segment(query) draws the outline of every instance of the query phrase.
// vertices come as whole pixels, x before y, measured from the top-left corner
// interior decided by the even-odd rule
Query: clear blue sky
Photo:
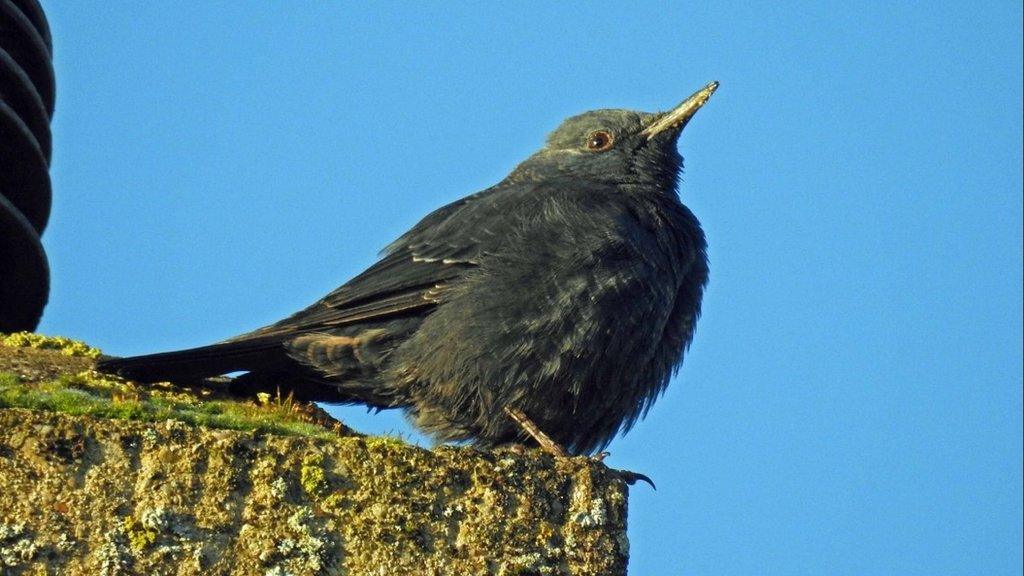
[[[714,3],[479,6],[447,3],[381,9],[340,3],[143,2],[45,1],[55,38],[58,87],[54,162],[55,210],[44,239],[53,270],[53,292],[40,330],[86,339],[117,355],[205,344],[268,323],[315,300],[372,262],[378,250],[433,208],[498,181],[565,116],[598,107],[666,108],[714,78],[723,85],[680,142],[687,168],[682,196],[704,223],[711,246],[712,277],[692,352],[680,374],[644,423],[611,446],[610,464],[648,473],[660,489],[634,488],[631,499],[632,574],[1021,574],[1022,430],[1022,16],[1020,3]],[[345,409],[341,416],[365,431],[410,433],[400,416]]]

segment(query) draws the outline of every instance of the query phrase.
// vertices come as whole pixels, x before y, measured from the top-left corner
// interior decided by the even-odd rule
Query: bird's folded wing
[[[413,313],[434,306],[440,302],[440,294],[447,282],[461,274],[465,266],[450,264],[416,262],[410,254],[391,254],[345,285],[309,307],[283,320],[255,331],[230,339],[234,341],[267,336],[296,334],[304,332],[317,331],[390,318],[397,315]]]
[[[507,228],[514,225],[510,213],[522,208],[529,197],[530,187],[501,185],[462,199],[436,210],[387,248],[381,260],[313,305],[277,323],[237,337],[230,341],[321,330],[380,320],[400,315],[420,312],[441,302],[445,289],[455,280],[476,266],[479,255],[494,249],[508,233]]]

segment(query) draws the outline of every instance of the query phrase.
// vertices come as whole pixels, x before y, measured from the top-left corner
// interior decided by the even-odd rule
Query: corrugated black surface
[[[46,226],[50,211],[52,196],[48,170],[52,145],[50,127],[55,98],[55,83],[52,62],[52,42],[48,25],[41,7],[36,0],[0,0],[0,332],[35,329],[49,294],[49,272],[46,257],[39,238]]]

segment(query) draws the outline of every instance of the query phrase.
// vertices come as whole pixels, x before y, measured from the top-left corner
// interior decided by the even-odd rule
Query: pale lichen
[[[279,477],[270,484],[270,494],[275,500],[280,501],[285,498],[287,491],[287,483],[283,478]]]
[[[12,569],[31,561],[35,558],[39,546],[27,532],[25,522],[8,523],[0,523],[0,567],[5,574],[8,569]]]
[[[97,575],[102,576],[120,576],[130,574],[132,566],[132,556],[126,544],[124,532],[120,529],[115,529],[103,534],[102,544],[95,551],[95,559],[98,566]]]

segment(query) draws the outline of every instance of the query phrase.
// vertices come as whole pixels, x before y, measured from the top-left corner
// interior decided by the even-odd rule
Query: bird
[[[288,386],[296,398],[334,404],[361,404],[375,410],[402,409],[413,425],[437,441],[467,443],[486,449],[507,445],[536,445],[556,455],[593,455],[645,416],[680,367],[692,341],[709,272],[705,234],[696,216],[682,203],[678,191],[683,161],[677,146],[680,133],[719,86],[712,81],[669,111],[654,113],[604,108],[569,117],[550,133],[545,144],[497,184],[433,211],[383,250],[377,262],[312,305],[280,321],[230,339],[197,348],[138,356],[101,358],[96,369],[140,382],[196,382],[225,374],[244,373],[232,381],[231,390],[242,393]]]

